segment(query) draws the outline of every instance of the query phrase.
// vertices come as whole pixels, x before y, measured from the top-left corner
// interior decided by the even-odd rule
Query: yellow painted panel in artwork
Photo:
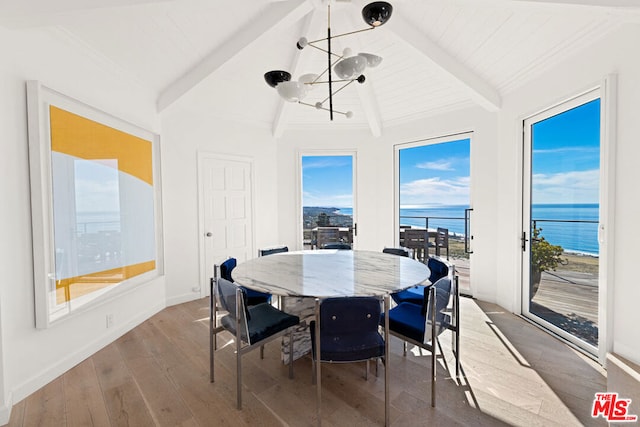
[[[53,151],[88,160],[117,160],[117,169],[153,185],[152,152],[152,142],[135,136],[50,105],[51,147]]]
[[[156,269],[156,261],[149,261],[141,263],[103,271],[56,281],[56,303],[60,304],[107,287],[117,284],[125,280]]]

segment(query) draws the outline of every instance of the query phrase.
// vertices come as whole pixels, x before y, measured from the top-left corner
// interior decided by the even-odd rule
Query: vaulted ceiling
[[[364,128],[377,137],[388,127],[444,112],[476,105],[491,111],[500,110],[503,96],[570,55],[627,22],[640,22],[640,0],[394,0],[392,17],[388,23],[374,30],[334,39],[331,50],[339,53],[348,46],[355,52],[368,52],[384,57],[380,66],[366,70],[366,83],[348,85],[334,97],[334,109],[355,113],[350,120],[338,114],[331,123],[327,112],[283,101],[263,80],[265,71],[281,69],[290,71],[294,79],[305,73],[320,73],[326,68],[327,55],[311,47],[299,51],[295,44],[302,35],[311,40],[326,37],[330,4],[331,32],[335,34],[366,28],[361,16],[361,8],[369,2],[358,0],[55,0],[0,0],[0,24],[17,32],[43,29],[85,51],[95,60],[157,94],[157,111],[162,112],[178,105],[215,117],[269,128],[277,137],[288,129]],[[328,97],[327,87],[314,88],[306,101],[312,104]]]

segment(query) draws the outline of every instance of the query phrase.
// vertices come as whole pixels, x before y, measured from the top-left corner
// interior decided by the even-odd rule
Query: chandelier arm
[[[305,103],[307,102],[298,101],[298,105],[299,104],[306,106],[311,107],[315,109],[319,109],[321,110],[328,111],[330,110],[325,107],[319,107],[313,104]],[[341,114],[346,116],[348,114],[345,112],[340,111],[336,110],[333,110],[335,114],[336,113]]]
[[[338,60],[343,58],[343,56],[329,51],[325,49],[321,48],[320,47],[309,44],[307,45],[323,52],[328,53],[337,57],[338,57]]]
[[[340,34],[332,36],[331,38],[336,38],[368,31],[373,30],[377,27],[369,27],[362,29],[353,31]],[[311,44],[316,43],[327,40],[327,38],[323,38],[321,39],[314,40],[308,42],[308,45],[313,45]]]
[[[322,103],[326,102],[329,98],[330,99],[342,90],[344,89],[355,81],[357,79],[354,79],[345,84],[334,92],[329,94],[331,95],[330,96],[322,101]]]

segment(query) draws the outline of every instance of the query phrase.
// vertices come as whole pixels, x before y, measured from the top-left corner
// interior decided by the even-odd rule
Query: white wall
[[[610,236],[613,248],[615,279],[610,285],[612,303],[609,317],[614,351],[635,362],[640,362],[640,331],[638,325],[637,304],[640,299],[640,287],[637,282],[635,242],[640,240],[640,232],[636,222],[640,201],[634,188],[637,184],[635,177],[640,150],[636,135],[640,134],[640,57],[631,53],[640,38],[640,27],[628,25],[545,73],[539,78],[504,96],[503,108],[495,115],[476,109],[459,111],[397,127],[383,130],[383,138],[374,138],[365,131],[287,132],[278,143],[279,228],[282,239],[294,248],[298,244],[296,195],[299,190],[297,171],[298,153],[307,150],[351,150],[357,152],[358,249],[378,250],[393,243],[394,234],[393,221],[393,144],[441,136],[466,131],[473,131],[471,170],[473,216],[474,252],[471,258],[472,287],[477,298],[498,303],[510,311],[519,312],[521,264],[522,156],[522,121],[525,117],[601,83],[606,74],[615,73],[619,75],[616,172],[615,235]]]
[[[152,94],[144,92],[116,69],[58,33],[46,30],[11,31],[0,28],[0,51],[4,52],[0,69],[0,137],[2,152],[0,163],[3,178],[0,182],[3,209],[0,210],[0,273],[3,280],[0,290],[0,381],[0,424],[7,421],[11,403],[22,399],[165,306],[164,282],[162,278],[140,286],[123,296],[103,303],[86,312],[79,313],[46,330],[35,330],[28,149],[25,80],[39,80],[46,86],[150,130],[158,131],[158,123]],[[106,330],[106,313],[114,314],[115,326]]]
[[[164,215],[167,293],[168,305],[180,303],[200,297],[200,291],[194,292],[194,288],[207,287],[208,282],[201,284],[200,269],[200,237],[199,227],[197,152],[204,152],[247,157],[253,160],[255,180],[254,185],[254,224],[256,249],[284,243],[278,233],[278,222],[279,208],[276,196],[278,192],[276,178],[278,168],[276,162],[276,145],[267,129],[255,129],[249,126],[222,121],[206,115],[206,111],[194,112],[182,107],[189,102],[182,101],[163,113],[163,141],[162,146]]]
[[[383,137],[374,138],[368,130],[313,132],[287,132],[278,143],[279,228],[282,239],[292,247],[300,247],[298,217],[300,184],[297,170],[300,153],[312,153],[321,150],[340,150],[356,152],[356,182],[358,235],[357,249],[380,251],[386,246],[395,245],[394,213],[397,208],[394,201],[394,145],[425,139],[435,138],[473,130],[471,148],[472,154],[471,169],[473,217],[474,253],[471,257],[474,293],[478,298],[493,301],[497,292],[496,283],[497,258],[493,240],[493,230],[496,225],[497,183],[496,159],[498,155],[497,115],[474,108],[383,130]]]
[[[640,200],[637,195],[637,173],[640,145],[637,141],[640,130],[640,78],[640,58],[632,53],[640,37],[640,26],[628,25],[610,36],[596,43],[528,84],[505,97],[504,106],[499,115],[500,154],[497,193],[500,231],[497,242],[497,255],[501,260],[502,267],[499,271],[499,287],[497,302],[509,310],[516,311],[518,302],[518,282],[520,277],[519,248],[520,223],[515,220],[520,216],[521,182],[519,166],[522,152],[520,129],[522,119],[601,83],[603,78],[610,73],[617,73],[619,85],[618,90],[617,155],[615,159],[615,205],[611,208],[615,219],[615,234],[609,236],[613,258],[611,266],[614,273],[614,281],[608,285],[611,298],[608,316],[610,324],[608,328],[612,333],[613,351],[635,362],[640,362],[640,335],[638,309],[640,298],[637,269],[637,243],[640,238],[640,230],[637,225]],[[600,331],[606,326],[601,324]]]

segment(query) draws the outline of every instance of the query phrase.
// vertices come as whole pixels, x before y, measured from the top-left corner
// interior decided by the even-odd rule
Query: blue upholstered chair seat
[[[389,321],[390,329],[417,342],[423,342],[425,334],[425,318],[420,305],[405,302],[400,304],[389,311]],[[437,335],[443,332],[450,320],[449,315],[441,313],[436,315],[438,323]],[[384,316],[381,323],[384,324]]]
[[[362,361],[384,356],[384,341],[378,332],[369,332],[369,333],[334,335],[321,335],[321,355],[322,361],[335,362],[347,362]],[[315,321],[310,321],[310,327],[313,355],[315,355]]]
[[[287,314],[275,308],[266,302],[258,305],[248,307],[248,312],[250,321],[248,322],[249,336],[248,340],[244,331],[241,331],[241,336],[244,341],[254,343],[264,339],[299,323],[299,317]],[[228,315],[221,318],[222,326],[234,334],[236,333],[236,321],[232,316]]]
[[[415,304],[419,306],[422,304],[425,290],[428,292],[428,288],[432,285],[426,286],[421,285],[419,286],[415,286],[393,294],[391,296],[396,303],[399,304],[405,302]]]
[[[395,293],[391,294],[392,299],[398,304],[405,302],[421,305],[423,302],[423,297],[431,285],[420,285]],[[430,272],[429,283],[435,283],[440,279],[447,276],[449,273],[449,268],[445,262],[433,257],[429,257],[427,262]]]

